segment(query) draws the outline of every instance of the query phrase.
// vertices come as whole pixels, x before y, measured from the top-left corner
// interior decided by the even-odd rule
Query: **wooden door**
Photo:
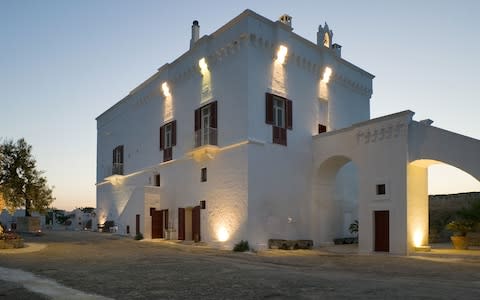
[[[375,251],[379,251],[388,252],[389,250],[389,210],[383,211],[374,211],[374,218],[375,238],[374,236],[375,244]]]
[[[181,240],[185,240],[185,208],[178,208],[178,239]]]
[[[136,235],[140,234],[140,216],[138,213],[136,216],[136,224],[135,229]]]
[[[192,213],[192,235],[193,239],[195,242],[199,242],[201,240],[200,231],[200,206],[197,206],[193,208]]]
[[[159,210],[153,210],[152,213],[152,239],[155,238],[162,238],[164,237],[163,232],[163,211]]]

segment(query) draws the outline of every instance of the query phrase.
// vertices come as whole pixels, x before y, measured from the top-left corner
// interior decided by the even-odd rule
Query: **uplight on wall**
[[[208,66],[206,62],[205,58],[202,58],[200,59],[198,65],[199,63],[200,70],[202,74],[203,75],[204,75],[209,72],[208,70]]]
[[[322,80],[324,83],[328,83],[330,79],[332,73],[332,69],[330,67],[326,67],[323,74]]]
[[[279,50],[278,48],[276,62],[278,62],[280,64],[284,64],[286,56],[288,52],[288,48],[286,46],[282,45],[280,45]]]
[[[217,239],[221,242],[227,241],[229,238],[229,234],[226,228],[222,226],[223,227],[219,227],[217,231]]]
[[[165,97],[169,97],[171,96],[169,87],[167,83],[168,82],[163,82],[161,88],[162,86],[162,90]]]

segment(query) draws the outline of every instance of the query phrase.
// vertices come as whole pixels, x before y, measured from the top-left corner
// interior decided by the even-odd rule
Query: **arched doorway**
[[[349,157],[343,156],[333,156],[321,163],[319,168],[315,170],[311,216],[311,222],[312,236],[316,245],[325,245],[332,244],[335,238],[350,237],[349,226],[356,220],[358,220],[358,173],[356,165]]]
[[[408,247],[411,253],[416,247],[424,246],[429,244],[430,225],[429,202],[429,195],[442,193],[445,194],[450,194],[462,192],[480,191],[480,183],[477,178],[460,169],[442,161],[427,159],[418,159],[408,164],[408,177],[407,182],[408,186],[407,197],[408,204],[407,223],[407,241]]]

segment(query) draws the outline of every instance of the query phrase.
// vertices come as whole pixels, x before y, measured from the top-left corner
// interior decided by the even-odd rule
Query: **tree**
[[[11,211],[21,207],[25,207],[25,216],[31,216],[30,211],[37,211],[42,212],[54,201],[52,187],[48,186],[46,177],[43,175],[43,171],[37,170],[36,162],[31,153],[32,146],[27,144],[27,142],[22,138],[15,142],[11,140],[4,141],[0,146],[0,193],[2,196],[6,207]]]

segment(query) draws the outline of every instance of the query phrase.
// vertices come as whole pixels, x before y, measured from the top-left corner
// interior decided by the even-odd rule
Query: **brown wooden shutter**
[[[286,128],[288,129],[292,129],[293,125],[293,120],[292,115],[293,117],[292,110],[292,101],[290,100],[286,100]]]
[[[124,161],[124,146],[122,145],[120,146],[119,147],[120,155],[120,159],[119,163],[123,163]]]
[[[211,113],[210,122],[210,127],[213,128],[217,128],[217,101],[216,101],[210,104],[210,115]]]
[[[175,146],[176,144],[176,121],[175,119],[172,123],[172,146]]]
[[[199,242],[201,240],[200,229],[200,206],[195,206],[192,211],[192,231],[193,239],[195,242]]]
[[[165,130],[164,126],[161,126],[160,129],[160,150],[164,150],[164,128]]]
[[[201,112],[200,108],[195,110],[194,126],[194,130],[195,132],[201,129]]]
[[[185,240],[185,208],[178,208],[178,240]]]
[[[266,124],[270,124],[273,125],[273,95],[269,93],[266,93]]]
[[[286,147],[287,143],[287,132],[286,128],[280,128],[280,144],[285,145]]]
[[[272,126],[272,142],[278,144],[279,144],[280,134],[279,129],[281,128],[274,126]]]
[[[168,209],[163,210],[165,211],[164,226],[165,229],[168,229],[169,227],[169,213]]]

